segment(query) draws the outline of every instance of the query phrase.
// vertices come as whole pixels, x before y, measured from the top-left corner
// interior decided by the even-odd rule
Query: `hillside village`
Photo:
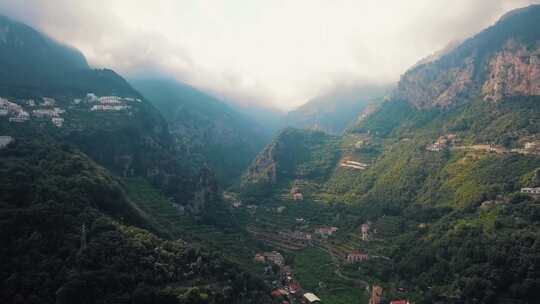
[[[101,96],[99,97],[92,93],[88,93],[84,98],[75,98],[71,100],[59,100],[49,97],[42,97],[39,99],[17,99],[0,97],[0,119],[7,119],[8,123],[19,124],[33,121],[40,122],[49,120],[53,126],[60,128],[64,126],[65,116],[68,111],[76,109],[79,110],[85,110],[91,112],[125,112],[129,114],[128,110],[132,107],[133,104],[143,102],[138,98],[113,96]]]
[[[347,230],[343,231],[337,226],[324,225],[309,219],[310,215],[304,211],[304,217],[300,216],[299,210],[307,210],[300,204],[310,204],[295,199],[295,195],[303,192],[299,182],[295,182],[290,189],[288,196],[282,196],[283,201],[277,203],[276,207],[245,204],[237,197],[235,193],[225,192],[224,197],[233,212],[238,215],[245,214],[249,223],[246,230],[255,239],[265,244],[271,251],[256,252],[253,257],[253,263],[264,265],[263,274],[267,279],[269,285],[273,287],[272,297],[282,303],[324,303],[319,293],[325,293],[328,278],[319,278],[318,288],[312,289],[304,287],[302,276],[297,275],[298,269],[296,263],[289,265],[287,257],[294,256],[303,252],[315,250],[328,257],[333,274],[343,280],[350,282],[359,289],[366,293],[371,295],[373,285],[355,277],[350,277],[352,270],[365,267],[380,260],[387,261],[389,258],[381,254],[377,248],[386,234],[378,234],[379,224],[369,221],[362,222],[353,232]],[[406,303],[409,301],[398,298],[388,302],[376,301],[372,303]]]
[[[326,189],[322,186],[300,179],[295,179],[282,188],[263,204],[258,204],[251,201],[246,205],[233,193],[234,199],[228,200],[234,212],[240,214],[246,212],[248,219],[247,231],[252,237],[283,256],[302,256],[307,252],[317,251],[321,256],[326,256],[332,269],[332,275],[370,295],[370,303],[410,303],[408,290],[416,288],[404,282],[394,285],[379,286],[376,281],[370,280],[365,274],[374,271],[380,266],[391,268],[395,262],[386,254],[387,240],[401,234],[399,225],[392,223],[392,217],[372,218],[359,223],[354,227],[343,227],[338,220],[328,218],[321,220],[321,218],[313,219],[313,215],[307,211]],[[426,156],[447,151],[466,152],[477,157],[490,156],[486,152],[498,157],[509,154],[538,154],[538,140],[533,137],[524,137],[518,141],[524,148],[513,149],[491,144],[469,144],[457,134],[449,133],[439,137],[433,142],[424,147]],[[377,139],[371,140],[363,134],[361,140],[353,136],[345,143],[350,146],[354,144],[354,150],[342,144],[342,157],[335,162],[334,174],[352,174],[359,175],[377,165],[378,158],[357,150],[376,144]],[[272,295],[290,303],[308,302],[299,294],[291,294],[290,290],[300,285],[303,293],[313,294],[324,302],[326,286],[330,276],[319,279],[319,288],[305,287],[305,278],[298,274],[298,266],[294,262],[285,269],[289,277],[293,279],[292,284],[287,281],[272,285],[275,289]],[[479,212],[493,212],[497,206],[504,208],[511,206],[512,195],[498,195],[475,204]],[[540,199],[540,187],[522,187],[513,193]],[[412,226],[420,233],[431,228],[431,223],[419,222]],[[259,252],[254,258],[255,262],[270,261],[263,259],[265,252]],[[403,138],[398,143],[408,144],[411,139]]]
[[[440,152],[448,150],[454,150],[486,152],[502,154],[514,153],[528,155],[528,154],[535,155],[540,155],[540,140],[534,137],[530,138],[525,138],[520,141],[522,146],[521,148],[506,148],[501,145],[498,145],[490,143],[483,144],[463,145],[463,141],[455,134],[447,134],[441,136],[431,144],[426,145],[426,150],[432,152]]]

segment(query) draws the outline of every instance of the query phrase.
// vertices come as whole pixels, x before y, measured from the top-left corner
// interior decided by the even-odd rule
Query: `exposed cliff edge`
[[[394,95],[396,99],[404,100],[417,108],[448,107],[465,102],[473,97],[480,96],[486,100],[497,101],[505,97],[540,95],[540,34],[535,30],[540,24],[540,5],[534,5],[527,8],[518,10],[506,15],[494,25],[466,41],[451,51],[436,60],[417,65],[408,71],[402,76]]]

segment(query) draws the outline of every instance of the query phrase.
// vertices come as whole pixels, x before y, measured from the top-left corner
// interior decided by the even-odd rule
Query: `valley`
[[[171,77],[163,77],[156,71],[134,73],[127,80],[112,70],[91,68],[83,54],[26,25],[0,15],[0,245],[0,298],[9,304],[44,303],[206,304],[237,303],[285,304],[538,303],[540,296],[540,5],[534,5],[508,13],[483,31],[422,60],[403,73],[396,85],[347,83],[341,86],[327,80],[329,89],[278,119],[269,110],[267,123],[248,114],[249,105],[232,105],[228,100]],[[227,86],[254,84],[250,79],[237,79],[225,73],[222,80]],[[187,59],[181,69],[192,65]]]

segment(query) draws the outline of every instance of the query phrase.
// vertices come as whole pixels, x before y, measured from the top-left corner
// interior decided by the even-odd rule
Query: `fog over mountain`
[[[146,1],[106,0],[87,1],[3,0],[0,6],[0,12],[34,26],[54,38],[75,46],[82,51],[92,65],[98,67],[110,67],[128,76],[155,74],[172,77],[210,92],[222,98],[245,104],[252,103],[289,110],[346,82],[394,83],[406,69],[422,58],[445,46],[448,42],[469,36],[492,24],[506,11],[540,1],[522,0],[432,1],[428,0],[400,1],[309,1],[162,1],[158,7],[153,1]]]

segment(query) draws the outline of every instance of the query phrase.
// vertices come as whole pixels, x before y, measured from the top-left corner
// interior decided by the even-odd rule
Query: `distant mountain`
[[[186,84],[166,79],[134,79],[130,82],[161,112],[168,122],[170,131],[179,146],[185,148],[188,152],[201,154],[215,172],[219,181],[224,185],[229,185],[235,181],[263,147],[268,138],[260,125],[216,98]]]
[[[52,39],[28,26],[0,15],[0,71],[0,95],[6,96],[19,96],[26,97],[33,94],[49,95],[56,94],[74,94],[81,95],[91,92],[102,95],[113,93],[120,95],[134,95],[134,91],[121,77],[111,70],[94,70],[89,67],[85,58],[79,51],[55,41]]]
[[[414,67],[403,75],[396,92],[396,98],[407,101],[418,108],[449,107],[465,102],[476,96],[480,96],[485,100],[497,101],[506,97],[540,95],[540,48],[538,44],[540,33],[537,29],[540,12],[540,6],[534,5],[506,15],[494,25],[484,30],[475,36],[468,39],[436,60],[427,62]]]
[[[278,109],[257,104],[243,104],[232,102],[228,102],[229,106],[234,109],[238,112],[243,114],[248,117],[262,127],[262,129],[268,138],[270,138],[276,134],[283,126],[282,122],[285,112]]]
[[[358,119],[362,111],[369,105],[375,105],[382,101],[383,97],[390,93],[391,88],[388,86],[346,86],[336,88],[331,92],[312,99],[297,109],[289,112],[283,120],[283,125],[304,129],[319,130],[336,135],[340,134],[348,127]]]

